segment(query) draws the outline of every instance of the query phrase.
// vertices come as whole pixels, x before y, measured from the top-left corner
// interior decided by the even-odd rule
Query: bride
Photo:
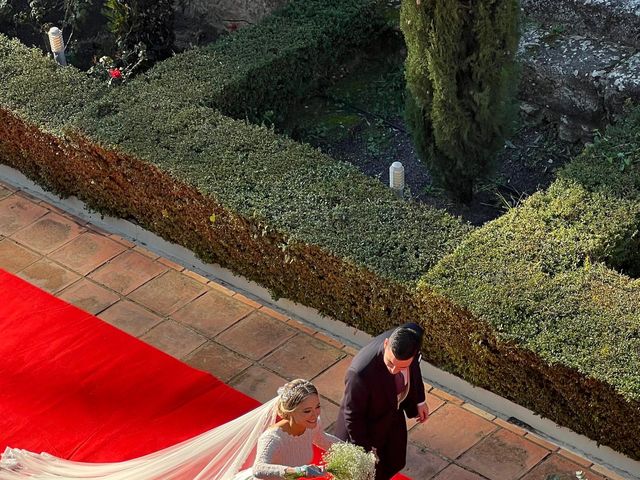
[[[261,406],[236,419],[174,446],[134,459],[113,463],[89,463],[70,461],[44,453],[39,454],[14,448],[7,448],[0,460],[0,480],[36,479],[40,480],[83,479],[110,480],[241,480],[257,479],[272,480],[288,477],[316,477],[324,474],[321,468],[311,464],[313,457],[313,444],[325,449],[340,440],[323,431],[319,418],[320,408],[318,391],[312,383],[303,379],[297,379],[280,388],[278,396]],[[252,464],[252,468],[241,469]]]

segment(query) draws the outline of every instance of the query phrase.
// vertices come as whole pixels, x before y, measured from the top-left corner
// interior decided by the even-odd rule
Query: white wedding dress
[[[263,405],[234,420],[171,447],[137,458],[125,461],[112,463],[90,463],[70,461],[44,453],[36,453],[8,447],[0,459],[0,480],[19,480],[26,479],[49,480],[75,479],[118,480],[232,480],[239,480],[250,477],[250,470],[240,471],[251,466],[259,437],[267,428],[275,422],[278,396]]]

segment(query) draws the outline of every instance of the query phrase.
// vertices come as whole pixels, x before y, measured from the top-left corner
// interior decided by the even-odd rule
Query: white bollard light
[[[389,168],[389,186],[398,196],[402,197],[405,184],[405,175],[404,168],[401,162],[395,161],[397,162],[393,162]]]
[[[67,65],[65,56],[64,51],[64,42],[61,30],[56,27],[52,27],[48,32],[48,36],[52,52],[57,63],[63,66]]]

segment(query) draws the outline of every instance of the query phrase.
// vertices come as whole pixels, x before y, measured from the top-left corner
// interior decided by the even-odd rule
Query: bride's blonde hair
[[[278,390],[279,395],[279,399],[277,407],[278,415],[282,418],[288,418],[289,416],[302,401],[311,395],[318,394],[316,387],[310,382],[304,379],[296,379],[286,384]]]

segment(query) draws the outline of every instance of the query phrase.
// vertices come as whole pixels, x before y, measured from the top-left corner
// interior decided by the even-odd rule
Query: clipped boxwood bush
[[[2,67],[0,89],[2,106],[18,113],[25,119],[35,124],[46,125],[48,131],[60,131],[63,125],[87,105],[100,99],[107,91],[101,83],[82,74],[74,68],[60,68],[37,49],[29,49],[16,40],[11,40],[0,34],[0,60]]]
[[[446,257],[423,278],[422,287],[443,296],[489,327],[488,336],[478,336],[478,331],[467,331],[469,338],[454,340],[469,344],[464,360],[458,363],[458,373],[472,381],[575,430],[638,459],[640,455],[640,384],[640,319],[637,313],[640,302],[640,284],[607,268],[602,262],[614,257],[634,243],[635,220],[640,212],[640,204],[631,200],[615,199],[601,192],[590,192],[574,182],[558,180],[546,191],[531,196],[524,204],[472,233],[454,253]],[[443,311],[458,326],[462,317]],[[503,358],[509,358],[512,363],[507,369]]]
[[[415,280],[457,243],[468,227],[442,211],[399,200],[379,182],[364,175],[348,163],[336,161],[307,145],[299,144],[268,129],[233,120],[207,107],[187,107],[177,111],[171,102],[156,99],[156,95],[141,88],[134,96],[122,91],[101,100],[84,112],[77,124],[93,141],[152,163],[178,180],[196,187],[199,191],[216,199],[227,208],[247,218],[255,219],[288,234],[291,242],[302,242],[321,246],[337,256],[348,258],[387,278],[407,282]]]
[[[232,117],[254,120],[275,120],[284,116],[289,106],[330,79],[342,61],[357,55],[357,50],[371,41],[374,34],[383,28],[384,21],[376,9],[377,0],[294,0],[256,25],[244,28],[207,47],[192,49],[159,64],[142,80],[161,94],[191,105],[197,104],[212,107]]]
[[[40,146],[43,150],[41,154],[49,154],[52,158],[47,162],[37,166],[30,161],[20,161],[30,157],[35,144],[31,144],[32,140],[47,134],[60,135],[68,122],[79,114],[87,105],[100,99],[108,91],[103,85],[72,68],[60,68],[37,49],[29,49],[19,42],[0,35],[0,86],[0,126],[0,161],[9,165],[12,159],[21,163],[18,169],[31,178],[36,179],[43,184],[52,187],[56,184],[55,179],[60,173],[54,162],[60,158],[61,153],[54,143]],[[12,118],[14,114],[20,117],[20,128],[15,128]],[[26,129],[22,125],[32,125]]]

